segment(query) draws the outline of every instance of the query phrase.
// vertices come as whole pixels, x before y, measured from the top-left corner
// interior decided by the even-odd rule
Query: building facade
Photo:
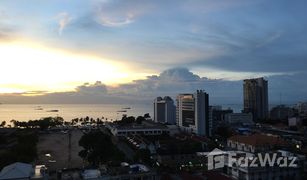
[[[209,106],[209,114],[210,122],[212,122],[212,130],[214,131],[221,125],[225,123],[225,115],[231,113],[233,113],[233,110],[229,108],[227,109],[222,109],[222,106]]]
[[[244,80],[243,88],[244,104],[244,112],[247,113],[252,113],[253,115],[253,119],[255,120],[262,119],[266,119],[268,116],[268,81],[263,78],[259,78],[255,79],[248,79]]]
[[[272,166],[268,163],[265,164],[265,166],[261,166],[261,161],[257,158],[257,154],[247,154],[240,152],[236,152],[237,156],[235,156],[231,163],[229,162],[225,162],[226,172],[227,175],[234,179],[241,180],[287,180],[285,179],[297,180],[301,179],[301,168],[300,166],[294,167],[284,166],[286,167],[280,167],[276,164],[273,164]],[[239,159],[243,159],[242,158],[248,159],[250,161],[245,161],[244,164],[239,164]],[[277,158],[287,158],[287,156],[283,156],[282,154],[277,152]],[[251,166],[252,163],[256,164],[256,166]],[[266,154],[262,154],[263,158]]]
[[[247,152],[253,153],[270,151],[276,148],[284,147],[288,144],[285,141],[278,137],[265,135],[261,134],[255,134],[251,135],[247,135],[249,136],[241,135],[236,135],[229,138],[228,137],[227,144],[227,148],[229,149]]]
[[[298,110],[298,115],[301,117],[307,117],[307,102],[299,102],[296,106],[297,112]]]
[[[159,123],[172,124],[176,124],[176,108],[174,104],[174,101],[168,96],[163,97],[165,98],[159,97],[157,97],[154,102],[154,121]]]
[[[225,115],[225,122],[230,125],[247,125],[249,126],[254,124],[253,119],[253,115],[250,113],[229,113]]]
[[[209,113],[209,95],[202,90],[197,90],[197,92],[193,94],[179,94],[177,97],[177,111],[176,116],[177,120],[177,124],[180,128],[182,130],[187,132],[205,136],[211,136],[212,122],[210,122]]]
[[[270,111],[270,119],[275,120],[287,120],[287,119],[292,117],[296,114],[297,114],[294,108],[289,107],[284,105],[280,105],[273,107]]]
[[[124,136],[135,135],[152,136],[156,135],[169,134],[170,132],[167,126],[157,123],[150,121],[146,121],[148,122],[144,122],[141,124],[137,124],[123,125],[119,125],[114,123],[108,122],[110,123],[106,123],[106,126],[114,136]]]

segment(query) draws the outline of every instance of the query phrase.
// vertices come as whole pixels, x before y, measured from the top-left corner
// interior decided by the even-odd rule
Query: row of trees
[[[95,119],[88,116],[87,116],[83,118],[75,118],[70,121],[63,121],[65,120],[61,117],[57,116],[58,117],[48,117],[42,118],[38,120],[21,121],[15,120],[11,120],[10,123],[16,128],[35,128],[46,129],[50,127],[54,127],[64,125],[73,125],[82,124],[80,125],[89,124],[98,124],[96,125],[103,124],[103,119],[107,120],[107,118],[103,118],[105,117]],[[6,121],[3,121],[0,123],[0,127],[5,127],[6,123]],[[11,125],[7,126],[10,127],[11,127]]]
[[[81,124],[82,125],[89,124],[93,124],[100,125],[104,124],[104,121],[108,121],[108,118],[103,117],[94,119],[94,118],[88,116],[79,118],[75,118],[70,121],[65,121],[62,117],[56,116],[58,117],[48,117],[42,118],[38,120],[21,121],[15,120],[14,119],[10,121],[12,123],[7,126],[11,128],[11,124],[16,128],[38,128],[45,129],[49,127],[54,127],[60,125],[77,125]],[[122,119],[120,121],[116,121],[119,123],[126,124],[132,123],[136,123],[141,124],[146,118],[150,118],[149,114],[147,113],[148,114],[144,114],[144,116],[139,116],[136,118],[132,116],[123,115]],[[7,125],[6,121],[2,121],[0,124],[0,127],[4,127]]]
[[[59,126],[64,124],[64,119],[61,117],[47,117],[38,120],[34,120],[24,121],[11,120],[11,122],[15,128],[40,128],[42,130],[49,129],[47,128]]]
[[[140,124],[145,120],[148,118],[150,118],[149,114],[147,113],[148,114],[144,114],[144,116],[139,116],[136,118],[133,116],[131,116],[123,115],[122,119],[119,121],[116,122],[119,124],[128,124],[135,123]]]
[[[75,118],[73,119],[69,122],[71,126],[72,125],[82,124],[80,125],[89,124],[87,123],[91,124],[95,124],[100,125],[98,124],[103,124],[104,120],[106,120],[107,122],[108,118],[104,118],[104,117],[101,118],[97,118],[95,119],[91,117],[91,118],[88,116],[84,117],[86,118]]]

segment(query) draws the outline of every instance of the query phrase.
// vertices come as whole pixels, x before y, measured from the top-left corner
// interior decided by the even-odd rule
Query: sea
[[[0,104],[0,122],[5,121],[9,123],[12,119],[20,121],[36,120],[45,117],[54,117],[58,116],[63,117],[65,121],[69,121],[75,118],[85,118],[86,116],[97,119],[102,117],[106,120],[111,121],[119,119],[125,114],[129,116],[142,116],[146,113],[152,115],[153,111],[153,104],[142,105],[110,104]]]
[[[0,104],[0,122],[5,121],[9,124],[11,120],[26,121],[39,119],[45,117],[54,117],[58,116],[63,117],[65,121],[69,121],[75,118],[83,118],[87,116],[95,119],[103,117],[105,120],[112,121],[121,119],[124,114],[128,116],[142,116],[148,112],[153,118],[153,104],[96,104]],[[227,105],[222,105],[223,109],[232,108],[234,112],[238,112],[242,109],[242,105],[238,104],[225,104]]]

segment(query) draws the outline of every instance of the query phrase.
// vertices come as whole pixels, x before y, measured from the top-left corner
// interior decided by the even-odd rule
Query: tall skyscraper
[[[168,96],[163,97],[165,98],[159,97],[157,97],[154,102],[154,121],[157,122],[163,123],[174,124],[176,123],[176,108],[174,104],[174,101]]]
[[[202,90],[197,90],[197,92],[193,94],[179,94],[177,97],[177,114],[176,112],[177,125],[183,130],[190,133],[194,133],[199,135],[210,136],[211,136],[212,123],[210,122],[209,115],[209,95]]]
[[[248,79],[244,80],[243,88],[244,94],[244,112],[247,113],[252,113],[253,115],[253,119],[256,120],[260,119],[264,119],[268,117],[268,81],[263,78],[258,78],[254,79]]]

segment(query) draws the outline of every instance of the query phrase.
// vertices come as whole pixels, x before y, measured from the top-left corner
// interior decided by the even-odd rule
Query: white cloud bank
[[[242,104],[242,81],[232,81],[220,79],[209,79],[205,77],[201,77],[184,68],[172,68],[164,71],[158,75],[149,76],[145,79],[141,80],[136,80],[131,83],[121,84],[115,87],[107,86],[99,81],[92,84],[90,83],[86,83],[80,86],[76,87],[75,91],[71,92],[67,92],[51,93],[40,96],[24,96],[21,94],[6,94],[0,95],[0,102],[7,103],[100,103],[104,104],[129,103],[131,104],[136,103],[143,103],[150,104],[155,97],[168,95],[174,97],[180,93],[191,93],[198,89],[203,89],[209,93],[211,104]],[[307,83],[304,81],[303,74],[297,74],[293,75],[279,75],[268,77],[269,83],[269,93],[270,103],[278,103],[280,94],[283,94],[283,103],[293,103],[300,101],[307,100]]]

